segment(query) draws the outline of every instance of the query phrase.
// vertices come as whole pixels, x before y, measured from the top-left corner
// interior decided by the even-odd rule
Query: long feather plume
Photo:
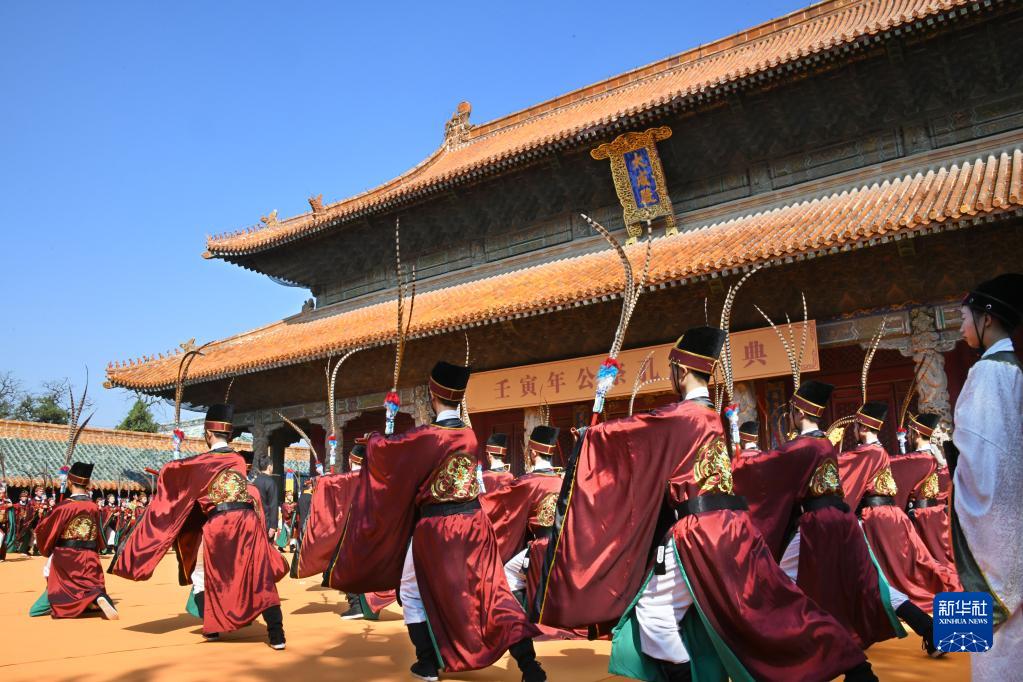
[[[471,418],[469,412],[466,395],[464,393],[461,402],[461,412],[463,420],[468,427],[472,428]],[[465,343],[465,349],[466,347],[464,366],[469,369],[470,365],[470,344],[467,331],[464,331]]]
[[[228,404],[229,400],[231,391],[236,378],[237,377],[231,377],[226,388],[224,397],[223,402]]]
[[[665,377],[660,377],[643,379],[644,375],[650,367],[654,351],[650,351],[643,360],[635,379],[630,397],[628,415],[632,416],[634,409],[634,401],[639,391],[646,386],[665,380]]]
[[[884,334],[887,320],[887,314],[882,319],[878,329],[872,338],[865,357],[861,374],[861,384],[862,404],[867,403],[867,383],[869,370],[881,339]]]
[[[90,414],[83,422],[79,423],[87,398],[89,374],[86,366],[86,379],[81,396],[77,403],[74,398],[73,389],[69,386],[68,390],[70,403],[68,429],[63,467],[69,466],[76,446],[82,432],[86,427],[95,413]]]
[[[925,356],[918,370],[914,372],[913,378],[900,407],[898,424],[900,428],[905,428],[906,418],[909,412],[909,408],[917,391],[919,378],[929,366],[931,360],[933,356]]]
[[[202,351],[213,342],[211,341],[199,347],[195,347],[194,338],[180,345],[184,352],[179,362],[175,388],[175,410],[174,417],[175,429],[180,428],[180,419],[181,405],[183,398],[185,384],[190,367],[196,356],[202,355]]]
[[[307,435],[305,431],[294,422],[285,416],[279,411],[277,411],[278,416],[287,424],[298,433],[301,438],[306,441],[308,446],[318,460],[320,459],[313,444],[312,439]],[[321,460],[321,466],[323,463]]]
[[[6,488],[8,483],[8,479],[6,469],[6,462],[4,453],[0,449],[0,476],[2,476],[3,483]]]
[[[802,348],[797,348],[794,333],[791,328],[791,323],[786,313],[786,319],[788,326],[788,337],[759,306],[754,305],[755,309],[769,324],[781,342],[790,366],[793,382],[793,390],[798,390],[800,384],[801,368]],[[804,305],[804,324],[803,343],[805,344],[807,320],[806,315],[805,297],[803,297]]]
[[[329,418],[329,422],[331,434],[337,435],[336,420],[336,410],[335,391],[338,372],[342,364],[353,355],[361,350],[361,348],[357,348],[349,351],[340,357],[329,373],[327,403]],[[331,366],[328,360],[328,369]]]
[[[736,297],[743,284],[754,274],[759,270],[759,266],[753,268],[747,273],[734,285],[729,287],[722,309],[720,328],[725,334],[724,351],[724,356],[721,364],[725,380],[725,390],[728,403],[732,403],[734,395],[734,377],[732,351],[730,341],[730,323]]]

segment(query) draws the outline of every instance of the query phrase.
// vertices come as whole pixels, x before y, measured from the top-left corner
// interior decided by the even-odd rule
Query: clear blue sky
[[[245,227],[275,207],[283,217],[307,210],[306,197],[322,192],[327,202],[347,197],[408,170],[441,144],[444,123],[463,98],[473,104],[472,121],[483,122],[807,5],[796,0],[675,1],[638,5],[630,17],[628,3],[587,1],[482,3],[478,2],[13,2],[0,3],[0,81],[4,102],[0,110],[0,289],[3,299],[0,327],[0,371],[11,370],[32,390],[45,379],[69,377],[79,386],[88,365],[98,412],[92,424],[113,427],[130,407],[131,393],[100,388],[108,361],[165,351],[193,335],[201,342],[241,332],[297,312],[308,291],[279,286],[263,276],[201,257],[206,234]],[[217,302],[215,315],[203,304],[208,298]],[[171,411],[163,406],[156,416],[168,420]],[[224,299],[235,303],[222,315]]]

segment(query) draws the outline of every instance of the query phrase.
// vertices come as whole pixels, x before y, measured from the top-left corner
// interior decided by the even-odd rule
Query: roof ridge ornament
[[[470,131],[474,126],[469,120],[472,107],[468,101],[463,101],[459,103],[455,112],[445,125],[445,135],[444,146],[446,150],[450,150],[468,141]]]
[[[274,208],[268,215],[260,216],[260,222],[263,227],[275,227],[278,223],[278,210]]]

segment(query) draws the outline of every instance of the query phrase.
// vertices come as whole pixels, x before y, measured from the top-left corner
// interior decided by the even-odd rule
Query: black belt
[[[745,498],[741,496],[722,494],[714,494],[692,497],[674,508],[679,519],[692,515],[713,511],[726,510],[747,510],[748,506]]]
[[[944,501],[936,498],[925,499],[917,500],[912,503],[912,508],[917,509],[921,509],[925,508],[932,507],[944,504]]]
[[[533,531],[533,535],[534,539],[542,539],[544,538],[549,539],[553,537],[553,528],[552,526],[538,528]]]
[[[218,504],[207,514],[207,518],[211,518],[222,513],[239,510],[254,510],[253,503],[249,502],[227,502]]]
[[[454,502],[425,505],[420,508],[420,518],[441,517],[462,514],[470,514],[482,508],[477,498],[463,502]]]
[[[806,499],[800,505],[800,513],[807,513],[826,508],[836,508],[844,512],[849,512],[850,509],[841,496],[833,495],[829,495]]]
[[[891,496],[885,496],[875,495],[873,496],[866,496],[862,498],[859,507],[860,510],[867,507],[894,506],[898,506],[895,497]]]
[[[61,539],[56,542],[56,547],[96,551],[98,546],[96,541],[75,540],[69,539]]]

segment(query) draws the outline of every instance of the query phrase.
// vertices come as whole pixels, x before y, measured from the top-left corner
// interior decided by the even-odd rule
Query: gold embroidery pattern
[[[466,501],[474,499],[480,495],[479,483],[476,474],[476,461],[463,451],[448,456],[438,471],[430,487],[430,493],[435,500],[441,503]]]
[[[538,526],[545,527],[553,527],[554,523],[558,498],[558,494],[554,493],[548,493],[541,500],[536,509],[536,522]]]
[[[920,494],[920,499],[935,499],[938,497],[940,490],[939,481],[937,473],[933,473],[925,479],[921,487]]]
[[[94,541],[98,539],[97,528],[94,519],[90,516],[83,513],[72,518],[65,526],[61,533],[60,539],[65,540]]]
[[[733,483],[728,450],[723,438],[718,437],[703,446],[698,453],[697,460],[693,471],[696,484],[700,486],[700,492],[726,494],[733,494]]]
[[[835,495],[844,497],[843,489],[841,485],[839,471],[837,463],[833,458],[827,458],[818,466],[811,478],[809,484],[809,492],[812,497],[831,496]]]
[[[890,467],[887,466],[876,474],[873,480],[873,486],[874,494],[884,496],[895,496],[898,491],[897,486],[893,477]]]
[[[238,472],[232,469],[228,469],[219,473],[209,486],[209,498],[215,504],[219,504],[231,502],[252,502],[252,498],[247,489],[247,480]]]

